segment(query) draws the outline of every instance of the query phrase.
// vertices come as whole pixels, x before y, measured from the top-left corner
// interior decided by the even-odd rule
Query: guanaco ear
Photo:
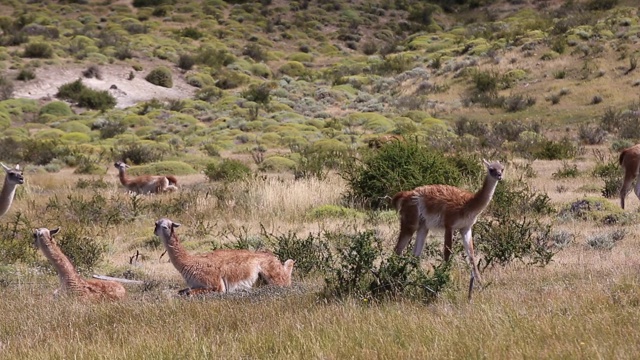
[[[20,165],[18,164],[15,165],[15,170],[20,170]]]
[[[57,228],[50,230],[50,235],[53,236],[59,233],[60,229],[60,227],[57,227]]]
[[[483,158],[482,160],[484,165],[487,166],[491,165],[490,164],[487,160]]]
[[[172,227],[175,228],[177,228],[181,226],[181,224],[179,223],[172,223]]]
[[[12,170],[3,163],[0,163],[0,164],[4,169],[4,170],[8,172],[8,171]]]

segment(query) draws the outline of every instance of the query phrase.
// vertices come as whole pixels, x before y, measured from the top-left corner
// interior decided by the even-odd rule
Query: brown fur
[[[62,291],[86,300],[119,300],[125,297],[126,291],[124,287],[119,283],[112,281],[108,281],[92,279],[86,280],[80,277],[73,265],[60,249],[52,237],[58,233],[60,229],[58,228],[50,230],[46,228],[34,229],[34,238],[35,244],[43,253],[55,268],[59,277]]]
[[[172,175],[162,176],[143,175],[133,178],[127,177],[126,172],[127,165],[122,162],[116,162],[114,165],[119,172],[119,179],[122,185],[123,185],[132,192],[142,194],[168,192],[177,190],[178,183],[176,177]]]
[[[154,233],[161,238],[166,248],[172,263],[181,274],[190,287],[180,291],[179,294],[190,295],[211,292],[225,292],[232,291],[238,288],[248,288],[253,286],[260,277],[268,283],[285,287],[291,285],[291,274],[293,269],[294,261],[289,259],[283,265],[276,256],[269,252],[255,252],[247,250],[224,249],[216,250],[207,254],[193,255],[188,254],[181,244],[175,232],[175,228],[181,226],[168,219],[161,219],[156,222]]]
[[[463,243],[470,263],[472,267],[472,284],[474,279],[480,282],[480,277],[474,253],[472,235],[472,228],[481,212],[487,207],[492,198],[497,182],[502,179],[504,168],[500,163],[489,163],[483,160],[488,170],[482,188],[475,194],[453,186],[445,185],[426,185],[410,191],[400,191],[392,199],[392,204],[400,214],[400,232],[395,249],[396,254],[401,254],[411,240],[414,233],[418,232],[413,254],[419,257],[424,246],[429,230],[433,228],[441,228],[445,229],[443,256],[444,261],[449,261],[451,253],[454,230],[460,230],[463,237]],[[471,284],[469,296],[471,296]]]
[[[623,210],[625,207],[625,199],[632,187],[634,179],[636,180],[635,193],[640,200],[640,183],[637,178],[638,178],[640,167],[640,143],[622,150],[619,157],[619,164],[624,168],[624,173],[623,182],[619,193],[620,199],[620,204]]]

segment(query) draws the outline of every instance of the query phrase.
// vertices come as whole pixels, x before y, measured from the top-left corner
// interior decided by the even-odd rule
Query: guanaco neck
[[[84,285],[85,281],[80,276],[73,265],[57,246],[56,244],[52,243],[47,246],[40,246],[44,254],[53,265],[57,272],[61,283],[64,288],[72,289],[76,289]]]
[[[170,237],[166,243],[167,252],[172,263],[176,268],[180,273],[186,265],[186,261],[188,260],[190,256],[184,248],[180,242],[176,234],[172,230]]]
[[[120,168],[118,169],[119,173],[119,179],[122,185],[127,186],[128,186],[130,182],[125,173],[125,169]]]
[[[494,194],[498,181],[498,180],[488,174],[487,175],[484,180],[482,188],[476,192],[469,202],[468,202],[466,207],[468,211],[475,214],[479,214],[481,212],[487,207],[491,200]]]
[[[10,182],[6,176],[4,184],[0,193],[0,217],[7,213],[13,202],[17,186],[17,184]]]

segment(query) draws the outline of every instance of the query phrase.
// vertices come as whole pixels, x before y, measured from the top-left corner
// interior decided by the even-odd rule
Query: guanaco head
[[[497,161],[495,162],[489,163],[487,160],[483,159],[483,163],[487,168],[489,175],[493,178],[499,181],[503,179],[504,166]]]
[[[49,247],[53,241],[53,236],[59,233],[60,227],[50,230],[46,228],[34,229],[33,233],[34,241],[34,246],[40,248]]]
[[[127,168],[131,167],[130,166],[120,161],[118,161],[114,163],[114,167],[118,169],[120,172],[120,170],[123,171]]]
[[[175,228],[179,227],[182,224],[172,222],[171,220],[164,218],[160,218],[155,224],[154,234],[159,237],[165,241],[171,238],[172,235]]]
[[[9,183],[14,184],[23,184],[24,182],[23,172],[20,168],[19,164],[16,165],[14,169],[8,168],[5,164],[1,163],[0,164],[4,169],[6,173],[6,181],[9,181]]]

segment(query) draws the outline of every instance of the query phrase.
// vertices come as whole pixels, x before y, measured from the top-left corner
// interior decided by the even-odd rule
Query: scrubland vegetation
[[[494,358],[637,358],[639,303],[638,200],[630,193],[626,210],[620,209],[617,198],[622,178],[617,152],[640,140],[637,59],[640,54],[640,10],[635,2],[622,0],[542,1],[253,1],[92,0],[88,1],[7,1],[0,4],[0,147],[0,161],[25,165],[25,184],[19,186],[12,208],[0,221],[0,357],[5,358]],[[481,159],[500,160],[507,168],[490,205],[473,230],[485,286],[467,302],[468,269],[458,236],[452,263],[441,263],[442,232],[432,232],[422,258],[391,255],[400,224],[387,199],[396,192],[427,184],[449,184],[476,191],[485,177]],[[261,287],[249,292],[182,299],[176,295],[185,283],[163,254],[163,244],[153,234],[153,223],[162,216],[182,223],[181,238],[189,252],[198,253],[220,248],[268,249],[282,259],[296,259],[292,288]],[[52,293],[59,284],[52,267],[32,246],[32,228],[61,226],[58,243],[84,277],[95,273],[143,281],[143,285],[126,285],[129,297],[122,302],[89,304]],[[152,196],[128,194],[118,181],[114,160],[132,165],[127,174],[176,175],[180,191]],[[127,100],[161,90],[173,96],[150,97],[129,107]],[[57,84],[54,92],[44,91],[50,83]]]

